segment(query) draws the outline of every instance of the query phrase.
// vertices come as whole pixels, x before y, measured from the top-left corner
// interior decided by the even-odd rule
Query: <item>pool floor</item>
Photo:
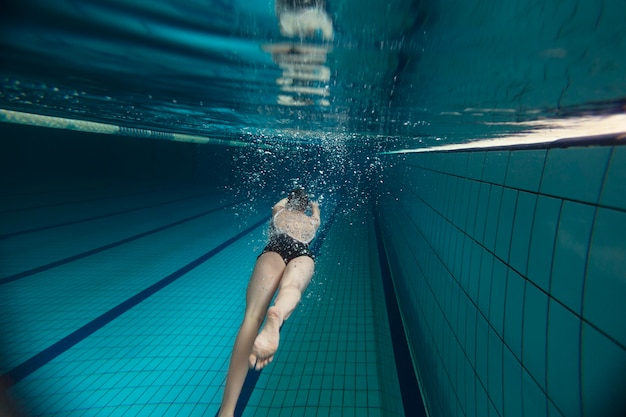
[[[272,199],[245,199],[191,185],[84,183],[78,181],[15,189],[1,205],[0,244],[3,260],[0,272],[0,327],[3,333],[0,364],[5,386],[28,416],[116,416],[159,415],[176,416],[215,415],[220,407],[230,352],[243,314],[245,289],[256,258],[264,243]],[[244,389],[247,403],[242,416],[368,416],[403,415],[400,409],[388,405],[398,399],[397,381],[381,357],[391,351],[389,340],[380,340],[388,330],[387,318],[381,314],[378,278],[371,270],[371,223],[349,221],[355,217],[339,207],[320,246],[314,278],[299,307],[282,329],[280,348],[273,363],[261,372],[254,387]],[[369,220],[368,212],[358,217]]]

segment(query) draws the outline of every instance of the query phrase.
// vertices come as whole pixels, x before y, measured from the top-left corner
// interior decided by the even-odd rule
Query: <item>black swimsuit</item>
[[[284,233],[278,233],[272,224],[270,228],[270,238],[269,242],[262,252],[261,255],[267,252],[275,252],[279,254],[287,265],[294,258],[301,256],[307,256],[313,259],[316,258],[309,248],[309,245],[301,242]]]

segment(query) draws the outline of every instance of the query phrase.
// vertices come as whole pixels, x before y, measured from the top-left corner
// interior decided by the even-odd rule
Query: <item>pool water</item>
[[[622,144],[626,133],[626,38],[621,34],[626,8],[622,1],[541,3],[527,0],[465,4],[413,1],[138,1],[95,0],[47,2],[31,0],[7,3],[0,25],[3,56],[0,68],[0,362],[0,414],[38,416],[172,416],[217,415],[230,355],[245,304],[245,291],[254,263],[266,241],[271,207],[295,185],[304,185],[322,209],[322,229],[313,244],[317,270],[298,308],[281,331],[281,347],[274,362],[261,372],[250,372],[236,414],[246,416],[622,416],[626,406],[621,394],[626,388],[626,279],[626,149]]]

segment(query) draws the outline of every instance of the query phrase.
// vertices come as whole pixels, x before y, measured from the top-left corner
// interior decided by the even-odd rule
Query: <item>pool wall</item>
[[[419,153],[384,157],[385,174],[378,209],[384,243],[415,368],[430,416],[621,416],[626,409],[623,394],[626,388],[626,237],[626,146],[600,146],[541,149]]]

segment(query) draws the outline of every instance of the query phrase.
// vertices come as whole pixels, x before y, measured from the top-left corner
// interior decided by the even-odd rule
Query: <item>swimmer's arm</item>
[[[279,202],[275,204],[272,210],[273,215],[275,214],[286,206],[287,202],[287,198],[284,198],[279,201]]]
[[[317,226],[319,226],[321,221],[320,218],[320,213],[319,206],[317,202],[312,202],[311,205],[311,209],[312,215],[311,213],[311,218]]]

